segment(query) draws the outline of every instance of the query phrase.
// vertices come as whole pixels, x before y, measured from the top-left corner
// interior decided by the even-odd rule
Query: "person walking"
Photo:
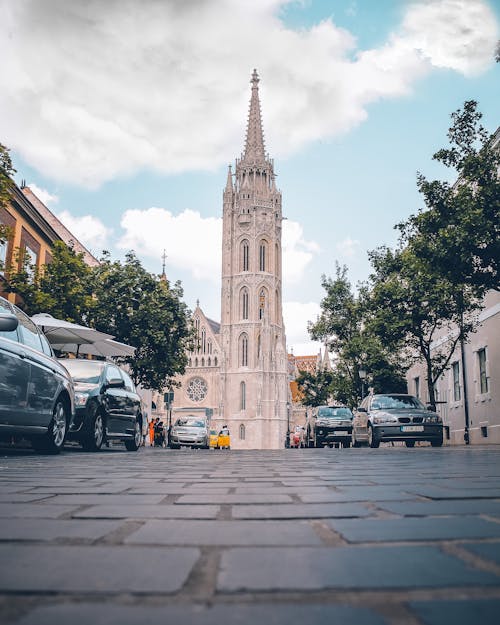
[[[152,418],[149,423],[149,434],[150,446],[154,446],[154,432],[155,420]]]

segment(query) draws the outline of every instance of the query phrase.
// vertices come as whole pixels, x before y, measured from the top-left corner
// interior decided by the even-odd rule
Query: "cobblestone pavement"
[[[132,454],[117,447],[93,455],[72,448],[55,458],[24,452],[0,452],[0,623],[27,625],[132,625],[240,624],[427,625],[498,625],[500,610],[500,447],[445,448],[316,449],[248,452],[144,449]]]

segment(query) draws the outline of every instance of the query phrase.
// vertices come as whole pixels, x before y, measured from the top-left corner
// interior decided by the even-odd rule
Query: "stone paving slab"
[[[384,510],[405,516],[422,516],[457,515],[490,514],[500,513],[500,501],[485,499],[474,499],[470,500],[464,499],[449,499],[445,500],[421,501],[385,502],[377,502],[377,507]]]
[[[220,592],[296,590],[320,590],[336,588],[348,589],[431,588],[451,586],[500,585],[500,577],[472,567],[432,546],[404,547],[350,547],[281,549],[277,548],[234,548],[223,552],[217,584]]]
[[[44,499],[47,501],[51,499],[51,495],[47,494],[42,494],[38,495],[34,494],[22,494],[14,493],[12,494],[0,494],[0,504],[7,503],[27,503],[37,501]]]
[[[500,498],[500,488],[479,488],[457,489],[434,486],[420,487],[416,486],[412,488],[408,487],[409,491],[419,495],[433,499],[449,499]]]
[[[369,515],[370,511],[366,507],[359,503],[335,503],[301,504],[272,505],[247,505],[233,506],[232,511],[232,517],[239,519],[296,519],[342,517],[361,517]]]
[[[11,544],[0,544],[0,592],[7,591],[77,593],[169,593],[179,590],[201,554],[197,548],[183,548],[157,547],[153,548],[135,547],[77,546],[70,545],[62,546]]]
[[[219,511],[219,506],[211,505],[190,505],[180,506],[172,504],[150,505],[142,505],[127,504],[123,505],[96,505],[81,511],[73,512],[74,518],[129,518],[133,519],[176,518],[197,518],[206,519],[215,518]]]
[[[43,503],[60,505],[63,504],[70,504],[79,506],[84,505],[98,505],[102,504],[109,505],[113,505],[117,504],[124,505],[151,505],[158,504],[165,499],[165,495],[155,494],[134,494],[125,493],[121,494],[90,494],[52,495],[45,499]]]
[[[184,495],[178,498],[176,504],[278,504],[291,503],[292,499],[289,495],[262,493],[264,494],[238,494],[218,495],[214,494],[198,495]]]
[[[465,543],[460,545],[465,549],[486,560],[494,562],[496,565],[500,566],[500,542],[493,543],[490,542],[486,543]]]
[[[313,546],[321,545],[321,541],[310,524],[302,521],[268,521],[264,523],[259,521],[232,521],[224,520],[210,521],[188,520],[167,520],[163,521],[149,521],[127,538],[125,542],[129,544],[145,543],[151,544],[213,546],[252,545],[256,546],[275,545],[306,545]]]
[[[451,518],[445,517],[386,519],[348,519],[328,520],[329,524],[335,531],[339,532],[350,542],[382,542],[407,541],[447,540],[469,538],[500,538],[500,524],[488,521],[478,517],[461,516]]]
[[[416,495],[402,492],[392,492],[383,488],[375,487],[378,488],[370,494],[369,490],[365,488],[355,491],[345,492],[332,490],[325,493],[302,493],[299,495],[301,500],[305,503],[336,502],[340,503],[343,502],[381,501],[393,501],[414,500]]]
[[[342,605],[313,605],[304,606],[292,604],[252,605],[248,606],[216,605],[211,607],[197,606],[168,606],[164,607],[109,605],[103,611],[103,606],[98,604],[91,605],[87,604],[66,604],[35,609],[32,613],[18,621],[18,625],[52,625],[61,623],[75,625],[167,625],[255,625],[259,623],[266,625],[305,625],[312,623],[319,625],[388,625],[387,621],[369,609]]]
[[[118,529],[124,523],[120,521],[103,520],[95,521],[71,520],[37,519],[18,519],[3,519],[0,525],[0,540],[4,541],[9,540],[36,540],[41,541],[62,538],[67,538],[98,539]]]
[[[63,515],[68,514],[76,510],[77,506],[59,505],[52,505],[46,504],[44,499],[44,503],[28,503],[0,504],[0,518],[12,518],[16,517],[25,518],[50,518],[55,519]]]
[[[447,601],[413,602],[409,604],[411,608],[425,625],[498,625],[500,613],[500,599],[478,599],[467,601],[462,600],[454,601]]]

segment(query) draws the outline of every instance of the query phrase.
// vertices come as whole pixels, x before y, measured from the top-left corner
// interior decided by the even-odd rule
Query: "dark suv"
[[[76,414],[75,419],[68,433],[68,439],[78,441],[86,451],[98,451],[106,440],[123,440],[127,451],[135,451],[140,447],[142,440],[142,423],[141,400],[129,375],[122,369],[112,363],[97,360],[75,359],[60,359],[73,379],[75,386],[75,394]]]
[[[427,409],[418,398],[407,394],[377,394],[366,397],[356,411],[353,426],[353,446],[357,447],[364,443],[373,448],[379,447],[380,443],[386,441],[404,441],[407,447],[413,447],[416,441],[429,441],[433,447],[439,447],[443,445],[443,426],[441,418],[438,414]]]
[[[71,425],[74,412],[74,393],[72,381],[67,371],[54,357],[51,347],[43,334],[27,315],[0,296],[0,440],[11,441],[18,439],[29,439],[36,450],[51,453],[58,453],[63,446],[68,429]]]
[[[310,447],[337,446],[350,447],[351,441],[352,426],[353,414],[349,408],[342,406],[325,406],[314,407],[307,420],[306,427],[306,446]]]

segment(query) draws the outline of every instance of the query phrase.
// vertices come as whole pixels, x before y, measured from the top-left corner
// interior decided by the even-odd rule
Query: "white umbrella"
[[[97,341],[108,339],[112,339],[113,335],[103,333],[88,327],[58,319],[47,313],[39,313],[31,317],[34,323],[41,328],[48,340],[50,344],[65,343],[74,343],[78,345],[93,343]]]
[[[133,356],[135,352],[135,348],[126,344],[116,341],[107,339],[85,344],[67,343],[53,343],[52,347],[57,350],[80,355],[89,355],[107,357],[120,357]]]

